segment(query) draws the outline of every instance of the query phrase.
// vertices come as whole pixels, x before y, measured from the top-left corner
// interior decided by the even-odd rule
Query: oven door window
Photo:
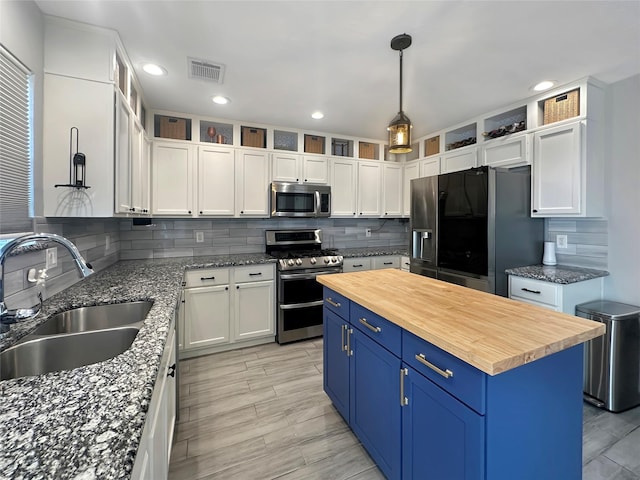
[[[283,331],[287,331],[320,325],[323,323],[323,305],[317,305],[319,306],[314,306],[297,309],[285,309],[281,310],[282,322]]]
[[[280,279],[281,285],[279,293],[279,303],[282,305],[288,305],[306,303],[323,300],[323,286],[315,280],[315,276],[302,276],[298,278]]]
[[[308,213],[312,214],[315,213],[315,195],[312,193],[292,193],[278,192],[276,195],[276,211],[283,213]]]

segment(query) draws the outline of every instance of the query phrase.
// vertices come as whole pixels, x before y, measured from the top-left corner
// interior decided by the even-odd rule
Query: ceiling
[[[609,84],[640,72],[640,1],[375,1],[120,1],[106,0],[75,1],[37,0],[37,4],[44,13],[117,30],[140,82],[148,108],[366,138],[385,140],[386,126],[399,110],[399,53],[390,48],[390,39],[405,31],[413,37],[413,44],[404,51],[403,109],[413,123],[416,138],[534,95],[529,87],[547,78],[564,84],[590,75]],[[225,64],[226,70],[222,85],[187,78],[187,56]],[[166,77],[151,77],[140,69],[145,62],[156,62],[168,70]],[[210,98],[217,93],[231,98],[230,105],[215,105]],[[324,111],[325,119],[313,120],[309,115],[316,110]]]

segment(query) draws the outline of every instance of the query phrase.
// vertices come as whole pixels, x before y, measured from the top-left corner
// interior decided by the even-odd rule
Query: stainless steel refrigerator
[[[410,271],[416,273],[502,296],[508,296],[508,280],[504,270],[508,268],[539,264],[542,258],[544,238],[544,226],[543,219],[530,218],[531,184],[530,166],[511,169],[498,169],[483,167],[411,180],[411,260]]]

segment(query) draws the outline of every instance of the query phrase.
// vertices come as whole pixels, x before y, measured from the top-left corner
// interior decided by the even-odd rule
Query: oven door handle
[[[280,274],[279,278],[283,280],[292,280],[290,279],[298,280],[302,280],[313,279],[317,276],[327,274],[340,273],[340,270],[332,270],[330,271],[320,271],[307,274],[294,273],[290,274]]]
[[[283,310],[295,309],[311,307],[318,306],[322,306],[324,303],[323,299],[319,301],[317,301],[302,303],[290,304],[280,305],[279,308]]]

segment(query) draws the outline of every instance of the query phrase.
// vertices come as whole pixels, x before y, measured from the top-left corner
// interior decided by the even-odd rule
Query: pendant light
[[[391,49],[399,51],[400,63],[400,85],[399,108],[399,112],[392,120],[387,129],[389,132],[389,153],[407,153],[412,151],[411,144],[411,123],[409,119],[404,113],[402,109],[402,75],[403,71],[402,67],[403,51],[411,45],[412,41],[412,37],[406,33],[395,36],[391,41]]]

